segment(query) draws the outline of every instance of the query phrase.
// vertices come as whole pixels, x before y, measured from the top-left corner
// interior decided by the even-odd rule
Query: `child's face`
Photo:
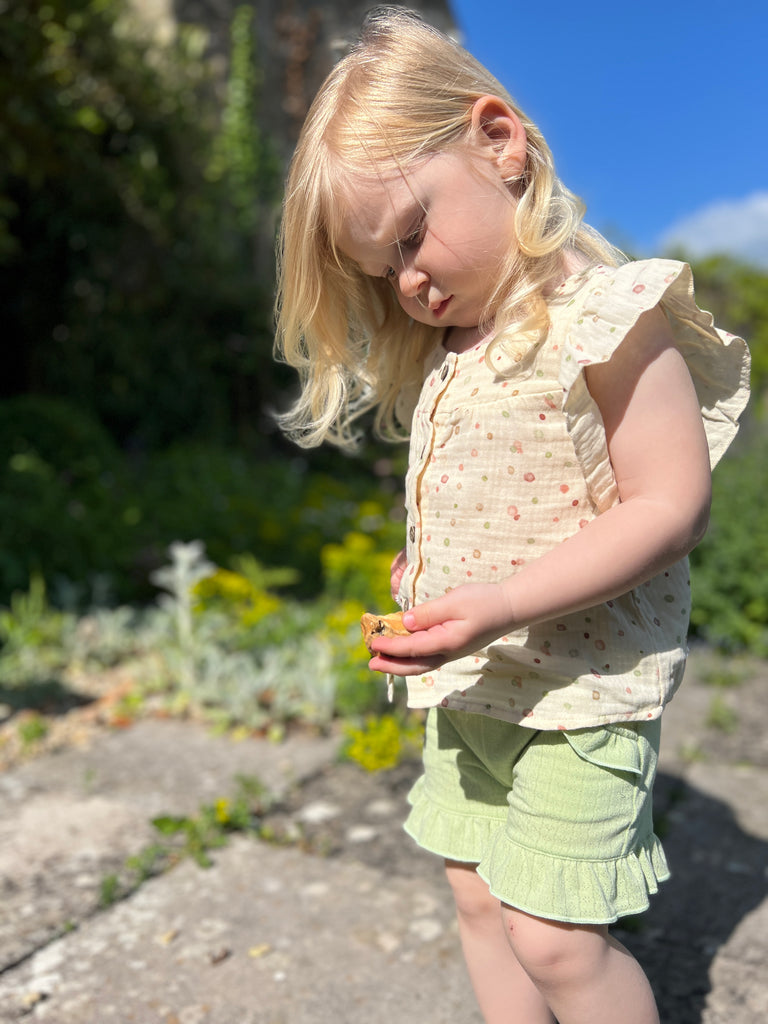
[[[498,280],[500,266],[515,242],[514,223],[515,203],[489,147],[468,143],[424,159],[403,172],[395,169],[381,177],[352,178],[346,190],[347,210],[339,247],[368,275],[389,280],[403,310],[416,321],[434,326],[476,327]]]

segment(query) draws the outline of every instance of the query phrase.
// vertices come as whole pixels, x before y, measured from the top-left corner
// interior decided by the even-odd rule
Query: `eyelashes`
[[[419,222],[411,233],[397,243],[398,248],[407,249],[417,249],[422,243],[427,232],[427,222],[425,217],[422,217]]]
[[[419,221],[415,228],[407,235],[396,242],[398,250],[413,250],[418,248],[424,240],[426,233],[426,218],[422,217]],[[397,276],[397,272],[394,267],[388,265],[383,276],[387,281],[394,282]]]
[[[420,245],[424,238],[426,231],[426,223],[425,219],[421,219],[415,229],[407,236],[399,241],[398,245],[407,249],[411,249]]]

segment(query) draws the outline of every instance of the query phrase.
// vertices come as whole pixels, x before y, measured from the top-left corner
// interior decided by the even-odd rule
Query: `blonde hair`
[[[511,246],[488,304],[484,325],[505,328],[493,345],[526,347],[542,336],[550,324],[543,290],[563,271],[568,251],[582,264],[621,262],[621,254],[582,221],[583,205],[556,177],[552,155],[540,131],[516,106],[504,87],[468,52],[412,12],[399,8],[378,8],[367,17],[359,43],[333,68],[310,108],[290,168],[285,195],[278,259],[276,355],[298,370],[302,393],[292,409],[277,419],[298,444],[309,447],[327,440],[347,449],[356,443],[354,421],[365,412],[375,410],[374,428],[379,437],[407,437],[408,417],[397,409],[402,396],[420,386],[423,361],[442,330],[412,321],[401,309],[391,286],[384,279],[368,277],[337,246],[343,213],[345,184],[352,175],[370,175],[372,168],[404,168],[425,157],[469,139],[473,105],[488,93],[504,99],[519,116],[527,135],[527,157],[522,177],[508,186],[517,198],[515,217],[516,244]]]

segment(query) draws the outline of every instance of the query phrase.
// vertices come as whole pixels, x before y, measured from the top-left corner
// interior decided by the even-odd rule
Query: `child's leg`
[[[503,904],[502,913],[507,938],[515,955],[561,1024],[659,1024],[659,1017],[650,985],[640,966],[625,947],[609,935],[607,926],[572,925],[533,917]]]
[[[649,894],[668,873],[652,824],[651,793],[658,746],[658,722],[611,726],[606,728],[532,733],[489,717],[433,709],[428,720],[424,757],[425,773],[411,792],[412,810],[406,828],[424,847],[448,857],[448,875],[456,897],[461,935],[469,972],[487,1024],[591,1024],[659,1024],[650,985],[636,962],[608,933],[607,926],[561,924],[559,916],[576,921],[605,921],[644,909]],[[532,906],[541,916],[537,918],[512,908],[517,904]]]
[[[446,860],[446,872],[455,897],[460,935],[466,964],[481,1011],[487,1024],[554,1024],[554,1018],[544,998],[518,961],[506,937],[498,900],[489,893],[487,885],[476,873],[475,866]]]

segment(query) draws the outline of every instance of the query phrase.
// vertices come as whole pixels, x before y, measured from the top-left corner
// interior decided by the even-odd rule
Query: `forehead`
[[[342,199],[340,220],[337,233],[337,243],[342,252],[351,258],[367,272],[379,272],[367,266],[399,237],[397,229],[403,204],[412,199],[411,191],[405,187],[403,178],[384,179],[348,180]]]
[[[380,173],[364,174],[350,174],[343,179],[339,195],[339,236],[342,247],[347,240],[361,241],[390,242],[394,239],[387,237],[403,208],[418,205],[419,185],[414,175],[415,168],[408,169],[393,167]]]
[[[413,167],[408,170],[394,167],[379,174],[353,174],[346,177],[340,191],[339,214],[336,240],[341,251],[356,261],[367,271],[366,261],[375,260],[407,230],[409,220],[417,215],[424,202],[423,188]]]

